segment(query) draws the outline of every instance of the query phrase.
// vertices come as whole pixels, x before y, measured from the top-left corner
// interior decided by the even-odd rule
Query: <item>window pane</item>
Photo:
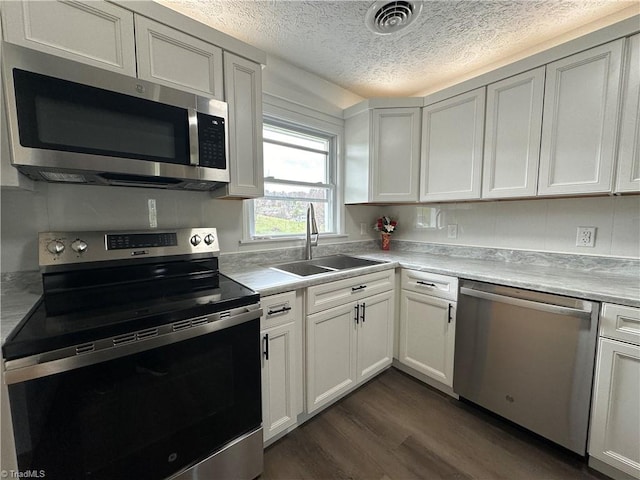
[[[318,182],[323,183],[327,183],[327,155],[308,151],[300,150],[294,147],[288,147],[266,143],[265,141],[263,150],[264,152],[264,173],[265,177],[272,177],[283,180],[300,181],[314,183]]]
[[[275,183],[265,182],[264,188],[265,190],[264,197],[275,197],[279,198],[283,197],[287,198],[303,200],[308,202],[313,200],[326,201],[329,197],[330,193],[328,188],[324,187],[314,187],[295,185],[286,185]]]
[[[301,235],[306,234],[306,213],[309,203],[305,201],[261,198],[254,200],[254,236]],[[319,233],[326,233],[331,232],[331,224],[329,204],[325,202],[314,202],[314,207]]]
[[[266,140],[273,140],[290,144],[297,145],[318,150],[328,151],[329,147],[329,140],[283,129],[276,127],[265,125],[263,129],[263,138]]]

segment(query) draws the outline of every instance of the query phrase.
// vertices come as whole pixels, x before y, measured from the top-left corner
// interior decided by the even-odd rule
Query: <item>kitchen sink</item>
[[[270,268],[293,274],[299,276],[308,276],[315,275],[337,271],[363,267],[384,263],[384,262],[343,255],[333,255],[316,259],[293,262],[274,266]]]
[[[293,263],[285,264],[276,266],[272,268],[294,274],[300,276],[307,276],[331,272],[335,270],[319,266],[305,262],[295,262]]]
[[[383,262],[344,255],[334,255],[332,256],[324,257],[307,261],[305,262],[307,263],[340,270],[363,267],[384,263]]]

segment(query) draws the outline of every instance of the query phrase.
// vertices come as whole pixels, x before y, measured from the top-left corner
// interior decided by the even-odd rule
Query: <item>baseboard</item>
[[[589,467],[615,480],[638,480],[639,476],[634,476],[620,470],[594,457],[590,456],[588,462]]]
[[[454,392],[452,388],[437,381],[412,368],[405,365],[401,363],[396,359],[394,358],[392,366],[401,371],[440,391],[456,399],[459,399],[459,396]]]

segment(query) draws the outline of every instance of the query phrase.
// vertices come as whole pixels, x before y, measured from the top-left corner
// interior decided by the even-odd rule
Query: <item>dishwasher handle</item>
[[[563,306],[529,300],[482,291],[466,287],[460,287],[460,294],[474,297],[522,307],[559,315],[583,317],[590,317],[592,312],[592,305],[589,303],[586,304],[584,309],[567,307]]]

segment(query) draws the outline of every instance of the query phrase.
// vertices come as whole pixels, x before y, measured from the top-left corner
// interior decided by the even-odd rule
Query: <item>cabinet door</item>
[[[263,429],[265,441],[293,426],[297,420],[296,397],[296,374],[295,323],[291,322],[262,332],[263,363],[262,368],[262,389]]]
[[[640,477],[640,411],[638,404],[640,393],[640,346],[625,343],[600,337],[594,390],[589,449],[589,455],[610,465],[636,478]]]
[[[365,381],[391,364],[393,359],[394,308],[394,292],[389,292],[366,298],[359,303],[359,316],[357,340],[357,382]]]
[[[455,302],[451,302],[437,298],[402,290],[401,295],[400,340],[400,362],[430,377],[447,386],[451,387],[453,382],[453,368],[455,337]]]
[[[625,84],[623,95],[617,175],[615,192],[619,193],[640,191],[640,66],[640,33],[629,38],[628,45]]]
[[[377,202],[418,201],[420,150],[420,125],[421,121],[420,108],[392,108],[388,109],[376,109],[372,110],[373,132],[371,158],[371,201]]]
[[[571,56],[548,65],[546,77],[538,195],[548,195],[611,192],[618,116],[618,107],[624,38],[614,42]]]
[[[23,1],[11,1],[2,3],[2,19],[6,41],[83,63],[135,77],[136,73],[133,13],[110,3],[99,1],[84,2],[72,1],[43,1],[39,2]]]
[[[431,201],[473,199],[480,198],[481,184],[484,123],[485,87],[424,107],[421,166],[420,201]]]
[[[138,74],[139,78],[178,89],[223,100],[222,50],[218,47],[159,23],[136,14],[135,19]]]
[[[542,116],[545,68],[541,67],[487,86],[487,104],[485,142],[483,168],[482,198],[493,198],[535,196],[537,188]]]
[[[307,316],[307,411],[310,413],[329,403],[354,386],[356,382],[356,304],[352,303]]]
[[[222,189],[213,195],[223,195],[228,197],[245,198],[261,197],[264,193],[264,178],[262,144],[262,74],[260,65],[224,51],[225,97],[229,107],[229,160],[230,182],[226,189]]]

